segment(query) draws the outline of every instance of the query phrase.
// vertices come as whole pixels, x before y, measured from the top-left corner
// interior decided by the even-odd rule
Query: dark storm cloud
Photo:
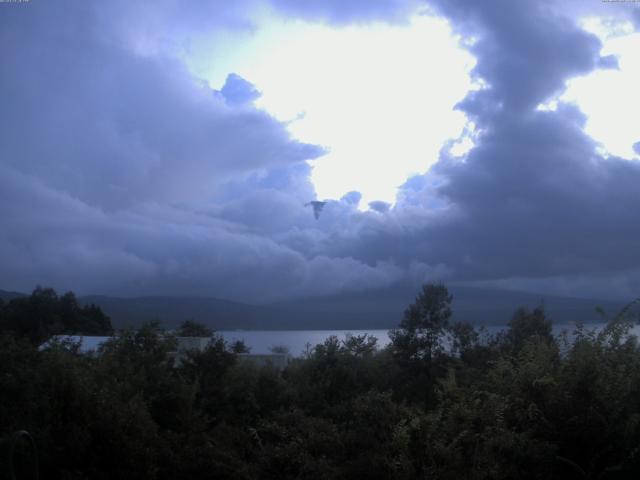
[[[480,135],[475,148],[462,161],[444,156],[433,170],[448,180],[437,192],[460,211],[461,218],[436,234],[442,237],[436,246],[452,265],[458,254],[457,271],[462,276],[497,278],[517,275],[534,277],[630,269],[640,267],[640,249],[634,240],[640,233],[634,207],[640,199],[640,191],[635,187],[640,179],[640,164],[617,158],[604,158],[596,153],[596,144],[583,132],[585,117],[573,107],[562,105],[554,112],[535,111],[536,106],[560,92],[568,78],[588,72],[598,66],[610,68],[614,63],[599,56],[600,44],[596,37],[580,30],[573,21],[550,14],[543,3],[495,2],[485,4],[447,2],[443,8],[464,33],[478,35],[478,40],[471,48],[478,61],[474,74],[486,81],[488,87],[470,95],[459,107],[476,119]],[[464,245],[450,249],[452,237],[464,238]]]
[[[339,0],[311,0],[302,2],[295,0],[272,0],[271,3],[283,13],[312,20],[320,20],[339,24],[377,20],[396,22],[406,21],[422,3],[416,0],[353,0],[349,1]]]
[[[240,76],[234,73],[232,73],[227,76],[225,83],[220,92],[228,103],[232,105],[242,105],[250,103],[259,98],[261,94],[252,84]]]
[[[613,55],[608,55],[599,58],[598,67],[602,69],[610,69],[619,70],[619,62],[617,56]]]
[[[439,192],[465,214],[464,221],[452,228],[448,235],[462,235],[468,242],[466,253],[471,262],[459,268],[475,276],[499,277],[516,274],[537,276],[617,270],[639,266],[640,248],[635,240],[640,233],[635,205],[640,201],[640,191],[636,186],[640,180],[640,163],[613,157],[605,159],[595,154],[595,143],[586,137],[576,120],[576,111],[539,112],[495,126],[494,131],[483,137],[478,147],[470,152],[465,163],[454,160],[442,160],[437,170],[448,178],[448,184]]]
[[[1,112],[0,151],[3,162],[22,172],[39,177],[87,202],[107,208],[120,208],[139,201],[158,200],[178,202],[206,198],[213,187],[231,176],[273,166],[292,164],[321,155],[321,149],[291,141],[283,126],[265,113],[254,109],[235,109],[203,84],[198,84],[178,61],[164,57],[139,55],[113,42],[109,30],[96,31],[99,25],[94,13],[75,1],[66,9],[49,3],[3,12],[0,50],[6,67],[0,81],[5,101]],[[236,78],[234,104],[240,92]]]
[[[193,0],[186,4],[180,0],[157,0],[153,2],[131,2],[124,0],[114,0],[97,4],[100,16],[116,20],[118,33],[136,41],[156,42],[161,41],[164,49],[168,46],[175,48],[189,48],[188,37],[216,28],[250,30],[255,28],[255,13],[267,8],[282,16],[298,18],[310,21],[322,21],[336,24],[361,23],[373,21],[392,22],[404,22],[425,4],[422,0],[308,0],[304,1],[288,0],[236,0],[232,1],[214,0]]]
[[[573,20],[556,15],[549,7],[549,2],[517,2],[502,0],[487,2],[475,2],[460,0],[436,2],[438,9],[448,17],[462,34],[477,39],[468,49],[479,59],[472,74],[483,79],[490,87],[466,98],[461,107],[468,113],[487,116],[489,106],[498,111],[523,112],[535,107],[540,102],[563,89],[567,77],[588,73],[598,64],[601,45],[597,37],[580,29]]]
[[[373,201],[368,203],[368,205],[370,209],[379,213],[386,213],[390,210],[391,206],[392,205],[387,202],[381,201]]]
[[[351,258],[330,258],[320,252],[309,258],[292,247],[265,234],[248,232],[244,223],[226,221],[204,214],[166,205],[146,205],[114,213],[106,213],[45,185],[38,180],[0,167],[0,214],[4,220],[0,241],[0,260],[3,283],[23,289],[31,288],[35,281],[62,289],[71,288],[86,292],[98,292],[122,295],[141,294],[167,294],[206,295],[255,302],[309,295],[329,294],[345,289],[364,289],[385,286],[401,277],[401,270],[385,261],[371,267]]]
[[[636,29],[636,30],[640,30],[640,8],[635,8],[632,13],[631,17],[633,22]]]
[[[352,191],[347,193],[341,197],[341,201],[345,202],[345,203],[353,205],[357,207],[359,204],[362,198],[362,194],[360,192],[356,191]]]
[[[3,60],[0,142],[0,288],[27,290],[37,283],[89,292],[127,294],[195,294],[256,301],[383,287],[402,280],[499,281],[516,278],[519,285],[559,285],[563,278],[573,278],[581,288],[615,278],[614,287],[640,285],[639,227],[633,212],[640,199],[638,163],[598,156],[595,143],[583,133],[584,116],[573,107],[561,104],[556,112],[536,111],[536,106],[563,90],[566,79],[599,68],[616,68],[615,58],[600,57],[600,41],[557,13],[557,4],[526,2],[436,2],[435,7],[467,41],[478,62],[473,73],[486,87],[470,93],[458,106],[476,123],[476,147],[461,159],[443,152],[438,164],[426,174],[412,177],[400,189],[395,207],[373,201],[369,212],[357,210],[362,195],[352,191],[339,200],[328,199],[317,221],[305,204],[316,199],[308,160],[323,155],[323,148],[292,141],[284,125],[251,104],[258,94],[249,80],[232,75],[219,93],[191,75],[180,60],[193,36],[213,29],[252,28],[250,9],[265,2],[201,2],[186,10],[177,0],[163,0],[155,4],[118,2],[33,2],[0,12],[0,54]],[[304,18],[341,23],[374,20],[400,21],[416,5],[411,2],[294,2],[275,0],[277,11]]]
[[[0,11],[0,53],[3,59],[3,74],[0,79],[3,102],[0,119],[0,207],[4,225],[0,232],[0,288],[28,290],[38,283],[85,293],[148,294],[199,294],[254,301],[377,287],[390,283],[400,275],[398,268],[384,262],[369,266],[351,258],[331,258],[318,249],[296,250],[296,231],[310,238],[321,237],[303,204],[316,196],[306,161],[324,154],[323,148],[292,141],[284,125],[250,104],[257,92],[249,82],[232,74],[220,93],[212,90],[188,72],[176,55],[187,33],[212,28],[246,28],[247,11],[218,2],[208,5],[210,16],[182,12],[178,3],[167,0],[150,9],[143,3],[36,2]]]
[[[585,288],[592,280],[590,291],[612,296],[622,282],[609,282],[605,279],[627,277],[630,284],[639,285],[637,271],[640,267],[639,225],[637,221],[637,206],[640,201],[640,162],[598,155],[595,142],[584,133],[585,116],[575,108],[561,103],[557,111],[538,111],[536,107],[562,91],[567,79],[599,67],[613,67],[613,61],[599,57],[600,43],[597,38],[579,29],[574,22],[558,16],[537,2],[444,2],[437,4],[461,34],[475,40],[470,47],[478,62],[473,73],[486,87],[471,93],[458,106],[477,123],[476,146],[462,158],[451,157],[444,149],[440,160],[427,174],[410,179],[401,189],[392,220],[376,226],[370,219],[355,226],[361,234],[350,233],[332,242],[334,255],[353,255],[367,262],[386,257],[405,267],[419,260],[429,265],[444,264],[452,281],[520,278],[519,285],[544,285],[526,279],[549,279],[549,284],[572,281],[577,288]]]

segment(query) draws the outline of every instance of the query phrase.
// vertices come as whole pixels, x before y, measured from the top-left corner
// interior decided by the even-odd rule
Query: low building
[[[240,363],[248,363],[258,367],[272,366],[281,372],[288,365],[291,355],[283,353],[242,353],[237,355],[238,359]],[[175,365],[179,366],[186,354],[190,350],[203,351],[211,341],[211,337],[177,337],[178,346],[175,354]]]

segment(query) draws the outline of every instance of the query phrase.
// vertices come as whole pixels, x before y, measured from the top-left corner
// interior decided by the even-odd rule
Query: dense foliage
[[[177,336],[186,337],[209,337],[213,335],[214,331],[210,328],[204,325],[193,320],[186,320],[181,323],[175,333]]]
[[[5,304],[0,299],[0,332],[9,332],[21,337],[28,338],[31,343],[37,346],[55,334],[110,335],[114,332],[110,320],[96,305],[81,306],[73,292],[68,292],[61,296],[57,295],[54,289],[37,287],[30,296],[15,298]]]
[[[466,324],[449,324],[452,299],[442,285],[427,285],[406,313],[389,346],[380,350],[370,336],[331,337],[280,372],[269,367],[257,368],[241,361],[221,337],[214,336],[205,352],[191,352],[176,368],[169,353],[175,349],[175,339],[151,322],[137,331],[121,331],[94,356],[80,355],[76,345],[59,343],[38,351],[31,337],[15,329],[0,336],[0,434],[25,429],[31,432],[39,448],[42,478],[82,478],[351,479],[391,479],[636,478],[640,470],[640,349],[626,318],[619,318],[597,333],[579,326],[574,333],[553,336],[551,323],[542,309],[518,311],[503,333],[491,337]]]

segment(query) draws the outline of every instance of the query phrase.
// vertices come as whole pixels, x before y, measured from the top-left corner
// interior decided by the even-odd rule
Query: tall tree
[[[540,306],[531,311],[521,306],[515,313],[509,323],[509,328],[505,335],[506,346],[516,352],[520,351],[528,340],[534,338],[548,342],[553,341],[552,325],[552,321],[547,317],[543,307]]]
[[[400,370],[394,381],[398,393],[403,398],[429,406],[433,405],[436,398],[436,378],[440,370],[434,359],[444,352],[443,339],[452,313],[450,308],[452,297],[445,286],[441,284],[425,284],[414,302],[405,311],[404,316],[398,328],[389,332],[392,353]]]
[[[443,284],[425,284],[414,302],[405,310],[403,319],[400,323],[399,328],[391,331],[390,335],[394,352],[398,356],[408,360],[423,360],[429,363],[435,354],[442,350],[442,338],[449,324],[449,320],[452,313],[451,308],[452,296]]]
[[[182,337],[212,337],[214,333],[213,329],[201,323],[194,320],[185,320],[179,327],[177,331],[176,330],[176,335]]]

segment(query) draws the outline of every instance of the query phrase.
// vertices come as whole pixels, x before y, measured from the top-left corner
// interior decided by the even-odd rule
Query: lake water
[[[217,331],[229,342],[241,340],[250,348],[252,354],[270,353],[270,349],[275,346],[285,346],[293,356],[301,356],[305,351],[307,347],[307,342],[312,347],[319,343],[323,343],[329,336],[334,335],[343,340],[347,334],[360,335],[367,333],[378,338],[378,346],[383,347],[389,343],[388,330],[292,330],[290,331]]]
[[[237,340],[243,340],[253,353],[269,353],[271,348],[275,346],[285,346],[293,356],[300,356],[306,351],[308,343],[312,347],[325,341],[329,336],[334,335],[343,340],[349,334],[356,335],[369,334],[378,338],[378,347],[384,347],[389,343],[388,330],[292,330],[288,331],[217,331],[229,342]],[[558,334],[564,330],[571,332],[575,329],[575,325],[569,324],[554,325],[554,333]],[[488,334],[494,334],[506,327],[497,326],[487,326],[484,331]],[[586,328],[601,328],[604,324],[586,324]],[[636,327],[632,330],[636,335],[640,335],[640,327]]]

